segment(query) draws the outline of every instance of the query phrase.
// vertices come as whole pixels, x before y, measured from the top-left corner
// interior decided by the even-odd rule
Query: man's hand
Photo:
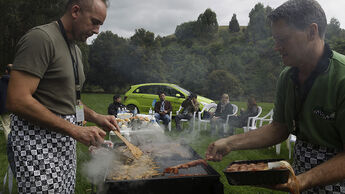
[[[298,179],[298,175],[295,179],[290,173],[290,176],[287,183],[275,185],[273,186],[262,186],[262,187],[270,189],[275,190],[283,191],[292,193],[293,194],[299,194],[300,190],[300,181]]]
[[[97,114],[97,115],[94,122],[100,127],[107,131],[113,131],[115,130],[120,131],[120,129],[117,123],[116,118],[112,115],[103,115]]]
[[[104,141],[104,137],[106,136],[106,132],[99,128],[95,126],[92,126],[88,127],[78,127],[73,136],[73,138],[87,146],[92,146],[90,145],[97,146],[101,145]]]
[[[273,189],[283,191],[289,192],[294,194],[295,193],[299,193],[300,189],[300,185],[298,179],[293,177],[290,174],[290,176],[287,183],[283,184],[281,184],[273,186]]]
[[[231,150],[230,146],[228,144],[228,139],[226,138],[222,138],[210,144],[207,150],[206,155],[206,160],[215,161],[221,161],[224,155],[228,154]]]

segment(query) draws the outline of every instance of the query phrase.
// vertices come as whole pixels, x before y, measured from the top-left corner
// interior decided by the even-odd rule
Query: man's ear
[[[76,19],[79,15],[81,10],[79,5],[73,5],[71,9],[71,14],[73,19]]]
[[[315,23],[311,23],[313,24],[310,24],[307,30],[307,32],[308,40],[310,41],[314,40],[319,37],[318,25]]]

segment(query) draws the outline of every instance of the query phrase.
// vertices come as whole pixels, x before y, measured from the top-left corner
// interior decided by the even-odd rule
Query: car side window
[[[136,89],[135,89],[133,93],[147,94],[151,94],[155,95],[158,94],[159,88],[160,87],[156,85],[153,85],[149,86],[142,86]]]
[[[163,86],[163,88],[162,88],[164,92],[165,92],[167,96],[176,97],[184,97],[184,95],[180,92],[173,88],[167,86]]]
[[[161,86],[160,91],[163,91],[164,92],[166,96],[171,96],[171,92],[169,87],[165,86]]]
[[[142,93],[142,87],[140,87],[136,89],[132,92],[135,93]]]

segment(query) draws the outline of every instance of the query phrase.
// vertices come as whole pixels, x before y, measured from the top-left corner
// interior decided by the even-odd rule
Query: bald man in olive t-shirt
[[[18,193],[74,193],[76,174],[76,140],[87,146],[93,145],[98,146],[103,143],[106,133],[96,126],[84,127],[77,125],[77,118],[80,122],[84,119],[93,122],[105,130],[119,130],[114,116],[101,115],[93,111],[81,103],[78,94],[85,79],[80,49],[76,46],[76,41],[84,41],[93,34],[97,34],[106,17],[106,2],[102,0],[93,0],[77,1],[71,0],[67,3],[65,13],[58,22],[56,21],[32,29],[25,35],[19,41],[8,88],[7,107],[12,113],[11,118],[11,130],[8,143],[8,158],[17,181]],[[75,66],[78,71],[73,71]]]

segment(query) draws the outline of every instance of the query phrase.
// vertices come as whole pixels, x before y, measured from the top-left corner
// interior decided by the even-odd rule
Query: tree
[[[207,79],[207,83],[205,88],[208,92],[208,96],[215,98],[219,97],[220,95],[224,93],[228,93],[231,97],[237,97],[242,95],[243,93],[243,89],[241,88],[239,80],[233,75],[227,71],[223,70],[214,70],[208,75]]]
[[[271,36],[271,32],[269,22],[267,18],[267,13],[273,10],[269,7],[265,8],[263,4],[258,2],[249,14],[250,21],[249,22],[246,32],[246,34],[249,40],[255,43],[260,40],[266,39],[267,38]]]
[[[128,74],[128,63],[131,64],[136,57],[129,57],[131,50],[126,40],[109,31],[107,31],[99,34],[90,47],[90,53],[89,58],[90,66],[90,70],[88,74],[88,78],[87,83],[93,85],[97,85],[101,87],[106,91],[111,92],[115,86],[119,86],[124,85],[130,82],[130,78],[126,77]]]
[[[130,38],[130,43],[137,46],[147,47],[151,47],[154,46],[155,41],[154,43],[155,38],[154,38],[155,36],[153,32],[147,31],[145,29],[141,28],[135,30],[135,34]]]
[[[198,35],[210,38],[211,37],[217,32],[218,32],[218,24],[217,20],[216,13],[214,12],[209,8],[207,9],[206,9],[204,13],[200,14],[197,21],[197,29]]]
[[[330,44],[331,48],[343,54],[345,53],[345,32],[344,30],[340,28],[340,22],[335,18],[331,18],[330,22],[327,26],[326,37],[325,35],[326,42]]]
[[[186,22],[181,24],[176,27],[175,34],[176,38],[180,41],[191,39],[195,37],[197,28],[196,30],[197,23],[194,21],[190,21],[192,22]]]
[[[20,38],[30,29],[35,26],[45,24],[58,19],[63,13],[65,6],[66,1],[56,0],[48,0],[50,1],[42,0],[0,0],[0,12],[3,14],[0,18],[0,29],[2,30],[1,34],[0,43],[0,63],[2,68],[4,64],[12,63],[15,53],[15,47]]]
[[[236,17],[236,14],[233,14],[231,21],[229,23],[229,31],[232,32],[238,32],[240,31],[240,27]]]
[[[326,38],[327,40],[331,40],[339,38],[339,37],[341,33],[340,22],[335,18],[331,18],[330,22],[327,26]]]

